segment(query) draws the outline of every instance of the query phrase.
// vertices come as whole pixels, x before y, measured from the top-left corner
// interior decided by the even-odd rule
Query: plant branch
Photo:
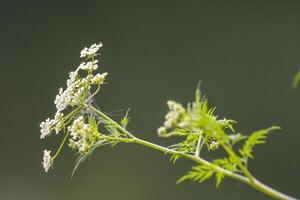
[[[240,162],[239,166],[243,172],[246,176],[246,177],[236,173],[232,172],[221,167],[217,166],[210,162],[202,158],[198,154],[194,155],[185,153],[171,149],[140,139],[136,137],[130,133],[116,122],[100,111],[93,107],[89,105],[85,105],[87,109],[93,112],[99,117],[104,119],[108,121],[117,127],[117,129],[127,135],[131,139],[120,139],[128,142],[133,143],[145,146],[162,152],[166,154],[174,155],[178,155],[182,157],[193,161],[201,165],[205,165],[211,168],[214,172],[221,173],[231,178],[246,184],[259,191],[275,199],[282,200],[298,200],[295,198],[291,197],[276,190],[262,183],[252,176],[248,170]],[[235,153],[229,148],[225,145],[225,150],[228,154],[234,158],[236,158]],[[114,139],[109,137],[106,139]]]

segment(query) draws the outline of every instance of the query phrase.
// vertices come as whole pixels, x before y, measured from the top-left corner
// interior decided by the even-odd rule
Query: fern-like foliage
[[[216,187],[219,187],[221,183],[224,179],[225,178],[225,174],[224,173],[215,171],[212,167],[205,165],[198,165],[200,166],[192,167],[192,168],[188,173],[180,178],[177,182],[177,184],[181,183],[187,180],[191,180],[200,183],[205,181],[212,177],[214,174],[216,182]],[[216,159],[211,162],[215,165],[222,168],[232,172],[237,172],[237,166],[233,159],[225,157],[226,158]]]
[[[252,151],[253,153],[253,147],[258,144],[261,144],[266,143],[265,138],[266,140],[266,135],[272,131],[272,130],[276,130],[281,128],[277,126],[272,126],[272,127],[253,132],[248,138],[245,142],[243,146],[239,151],[242,156],[250,158],[253,158]]]
[[[198,166],[192,167],[192,170],[190,171],[185,175],[180,178],[176,183],[177,184],[178,184],[186,180],[192,180],[196,182],[203,182],[207,180],[211,177],[212,177],[214,173],[210,167],[206,165],[200,165]]]
[[[228,120],[224,118],[220,120],[214,113],[215,109],[214,107],[210,108],[207,99],[202,96],[199,87],[198,87],[195,94],[195,101],[188,104],[187,108],[184,108],[181,104],[174,101],[168,101],[169,110],[166,116],[166,120],[163,127],[158,128],[158,135],[164,137],[179,136],[184,138],[182,142],[169,146],[169,148],[185,153],[191,154],[200,153],[202,147],[206,146],[208,150],[214,150],[218,148],[220,141],[226,142],[226,137],[225,131],[228,129],[234,132],[233,125],[235,122],[232,120]]]
[[[227,153],[228,157],[223,157],[212,160],[211,162],[215,168],[204,164],[194,167],[178,180],[177,184],[186,180],[190,180],[198,182],[202,182],[214,176],[216,180],[216,185],[218,188],[225,176],[224,171],[215,169],[219,167],[233,173],[243,174],[249,177],[251,176],[247,168],[247,164],[248,158],[253,158],[253,148],[255,145],[265,143],[266,136],[271,131],[280,128],[276,126],[253,132],[249,137],[240,133],[235,133],[233,125],[237,122],[223,118],[220,119],[215,113],[215,107],[209,107],[207,99],[202,96],[199,87],[198,87],[195,94],[195,100],[185,108],[180,103],[173,101],[168,101],[169,110],[166,116],[166,120],[163,127],[158,128],[158,134],[163,137],[169,137],[176,136],[183,137],[182,141],[168,147],[181,153],[192,155],[199,158],[201,150],[204,146],[209,152],[219,148]],[[241,141],[245,141],[238,153],[235,152],[235,145]],[[171,162],[175,162],[181,156],[178,154],[173,154],[171,158]]]

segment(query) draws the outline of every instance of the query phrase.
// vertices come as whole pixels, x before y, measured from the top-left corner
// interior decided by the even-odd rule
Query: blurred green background
[[[283,127],[282,131],[270,135],[268,144],[255,148],[256,159],[250,161],[250,169],[261,181],[295,197],[300,197],[300,149],[299,115],[300,111],[300,89],[292,91],[291,82],[300,65],[300,1],[246,1],[242,3],[203,1],[143,1],[99,1],[68,2],[40,1],[1,2],[0,9],[1,35],[1,75],[0,84],[1,90],[0,191],[0,199],[7,200],[70,200],[97,199],[109,200],[198,199],[226,199],[230,200],[247,199],[268,199],[267,197],[238,182],[226,179],[219,189],[215,189],[214,181],[198,184],[188,181],[176,187],[175,181],[188,170],[194,163],[181,159],[174,165],[169,162],[169,157],[158,152],[140,146],[121,144],[115,148],[105,147],[96,151],[91,158],[80,167],[72,181],[70,177],[75,161],[74,153],[66,147],[55,162],[54,169],[45,174],[41,166],[42,151],[46,148],[54,151],[59,145],[62,135],[40,140],[39,123],[56,112],[53,101],[59,87],[64,86],[68,73],[80,64],[79,53],[83,47],[100,41],[104,43],[100,60],[101,70],[109,72],[108,84],[97,97],[98,105],[105,111],[109,112],[120,109],[131,108],[129,129],[141,138],[165,145],[172,141],[156,137],[156,129],[162,123],[167,108],[165,102],[169,99],[175,99],[185,104],[192,99],[197,82],[202,79],[202,89],[212,105],[217,105],[217,114],[238,121],[237,130],[246,133],[275,124]]]

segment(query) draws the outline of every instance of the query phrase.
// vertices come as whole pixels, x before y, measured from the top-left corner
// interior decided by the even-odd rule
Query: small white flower
[[[76,80],[78,76],[78,71],[79,69],[74,70],[76,71],[71,71],[69,74],[69,79],[67,81],[67,87],[70,87]]]
[[[83,70],[87,70],[92,71],[98,69],[98,64],[97,66],[98,60],[94,60],[96,61],[82,62],[78,68],[79,69]]]
[[[173,111],[178,111],[176,112],[181,113],[185,111],[185,110],[182,105],[174,101],[170,100],[166,102],[168,103],[167,104],[170,110]]]
[[[66,90],[64,90],[60,89],[58,94],[56,96],[54,103],[56,106],[58,112],[65,110],[68,106],[72,106],[77,105],[85,87],[81,82],[82,79],[79,79],[73,82],[71,82],[71,79],[69,79],[68,84],[69,85]]]
[[[103,83],[105,79],[108,74],[106,71],[105,73],[99,74],[99,73],[91,79],[91,83],[94,84],[102,84]]]
[[[53,161],[50,154],[51,152],[52,151],[45,150],[44,150],[43,154],[44,153],[43,157],[43,161],[42,165],[43,163],[43,167],[45,170],[46,173],[53,164]]]
[[[100,44],[95,44],[91,45],[91,47],[90,48],[86,48],[85,46],[84,50],[83,48],[80,54],[81,59],[82,58],[86,58],[96,54],[98,51],[103,45],[102,43],[98,43]]]
[[[213,140],[209,146],[209,149],[212,150],[216,150],[219,146],[219,142],[214,141]]]
[[[93,145],[97,140],[97,138],[99,135],[99,133],[91,128],[90,125],[85,123],[84,118],[83,116],[79,116],[78,118],[74,120],[72,125],[68,127],[68,129],[70,132],[70,136],[72,137],[69,141],[69,146],[74,149],[78,148],[79,153],[84,154],[88,152]]]
[[[185,128],[188,124],[188,122],[186,121],[182,121],[177,125],[181,128]]]
[[[55,120],[49,118],[48,117],[45,121],[40,123],[40,128],[41,128],[40,130],[41,134],[40,138],[42,139],[51,134],[51,130],[54,124],[55,124]]]
[[[88,52],[88,48],[86,47],[83,49],[82,50],[80,54],[80,57],[86,57],[86,56]]]
[[[64,114],[59,111],[57,111],[57,112],[54,119],[47,118],[45,121],[40,123],[40,130],[41,134],[40,138],[42,139],[51,134],[53,128],[54,129],[57,135],[59,131],[62,130],[63,126],[64,126],[63,122],[63,118]]]
[[[167,128],[171,128],[173,125],[173,121],[169,120],[167,120],[164,122],[164,126]]]
[[[167,113],[165,117],[166,121],[164,123],[165,128],[171,128],[179,124],[180,124],[180,126],[184,125],[184,124],[180,122],[180,118],[185,112],[185,110],[182,105],[174,101],[168,101],[167,104],[169,108],[169,112]]]
[[[64,114],[58,111],[55,115],[54,122],[55,120],[55,126],[54,128],[57,135],[63,128],[64,126],[64,124],[63,120]]]
[[[166,127],[162,126],[163,127],[159,127],[157,130],[158,135],[162,135],[166,133]]]

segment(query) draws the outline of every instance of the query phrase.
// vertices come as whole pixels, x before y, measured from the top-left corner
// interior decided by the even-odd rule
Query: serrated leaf
[[[209,179],[214,173],[215,172],[208,167],[209,166],[203,165],[198,165],[200,166],[192,167],[192,170],[190,171],[185,175],[180,178],[176,183],[177,184],[178,184],[184,181],[189,180],[190,180],[201,183]]]
[[[212,163],[221,167],[232,172],[234,172],[236,169],[236,165],[233,160],[229,158],[230,159],[226,158],[221,158],[223,159],[217,159],[213,160],[213,162]]]
[[[270,131],[279,129],[281,128],[277,126],[273,126],[267,129],[263,129],[258,131],[253,132],[248,138],[245,142],[243,146],[239,151],[241,155],[246,157],[253,158],[252,152],[255,145],[260,144],[266,143],[265,139],[267,134],[271,132]]]

